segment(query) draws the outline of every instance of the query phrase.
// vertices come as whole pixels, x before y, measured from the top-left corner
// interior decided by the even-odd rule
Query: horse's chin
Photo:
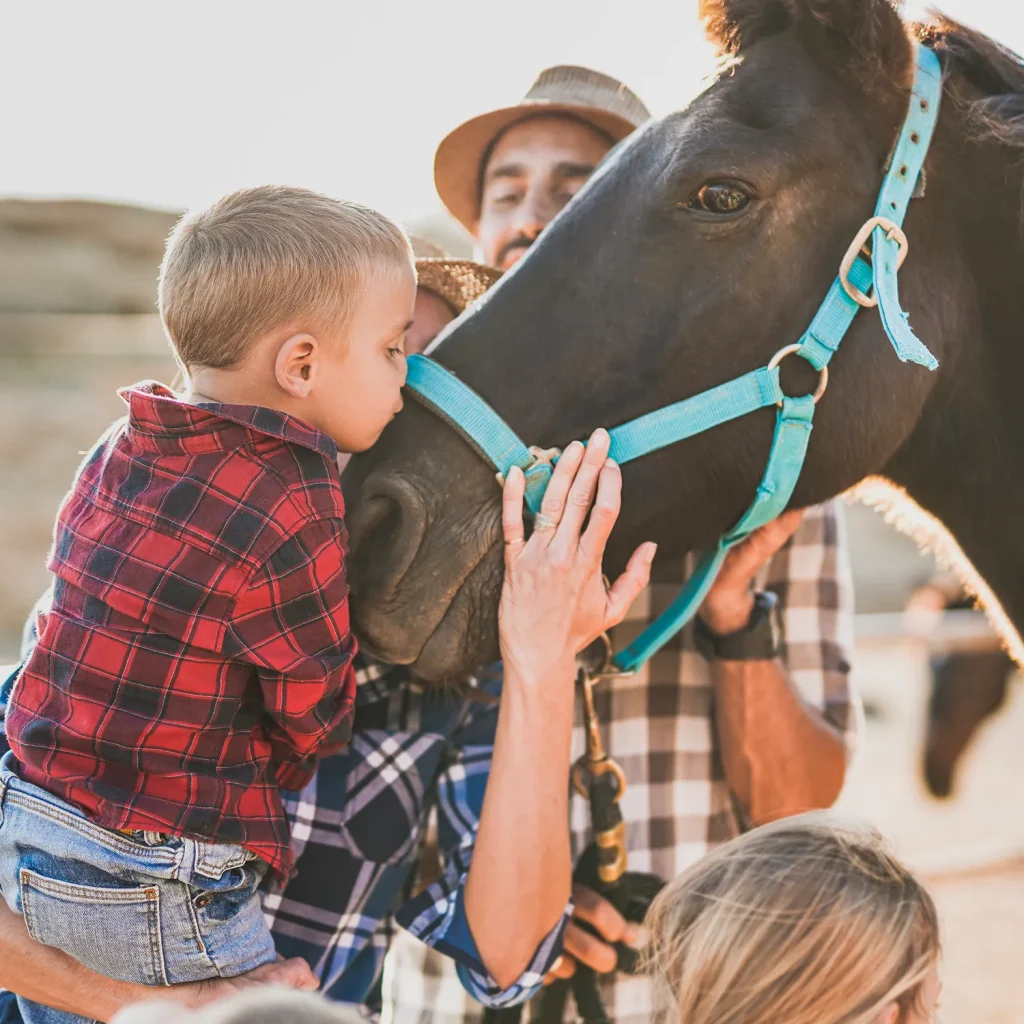
[[[383,663],[407,666],[416,677],[429,684],[445,685],[464,678],[498,658],[497,617],[497,595],[500,591],[502,551],[492,549],[472,567],[441,611],[436,601],[429,617],[409,611],[407,607],[376,608],[358,600],[353,603],[353,624],[362,652]]]
[[[445,685],[465,678],[498,658],[498,645],[496,608],[491,609],[491,615],[481,616],[480,607],[488,604],[482,592],[488,591],[485,583],[490,567],[485,557],[475,568],[453,597],[440,620],[428,637],[410,667],[417,677],[430,684]]]

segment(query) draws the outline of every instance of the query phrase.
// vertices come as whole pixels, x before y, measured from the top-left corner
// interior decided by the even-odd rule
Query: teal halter
[[[910,106],[878,197],[874,215],[859,230],[822,305],[799,341],[780,350],[766,366],[695,396],[657,410],[611,429],[610,457],[623,464],[766,406],[779,406],[768,464],[753,502],[742,518],[703,555],[675,601],[631,644],[611,657],[612,674],[635,672],[693,617],[712,585],[730,549],[785,510],[803,467],[816,404],[827,388],[828,365],[860,308],[878,306],[882,324],[899,358],[935,370],[938,362],[912,331],[898,300],[897,274],[909,247],[901,226],[919,180],[937,120],[942,90],[941,66],[935,52],[918,44]],[[514,466],[520,466],[526,476],[526,504],[536,514],[560,451],[528,447],[483,399],[442,366],[420,355],[409,357],[407,386],[415,398],[455,428],[498,472],[500,480]],[[790,398],[781,391],[778,363],[791,354],[803,358],[820,373],[815,394]],[[871,239],[870,264],[861,254]]]

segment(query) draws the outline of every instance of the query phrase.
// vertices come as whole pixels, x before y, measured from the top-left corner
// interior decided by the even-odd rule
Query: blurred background
[[[146,377],[170,381],[176,372],[154,311],[156,272],[165,238],[180,211],[239,187],[274,182],[302,185],[379,207],[454,254],[470,254],[469,240],[441,209],[432,185],[433,148],[448,130],[469,116],[519,99],[541,68],[558,63],[580,63],[617,76],[637,92],[657,116],[686,104],[711,66],[695,15],[695,2],[523,0],[517,4],[361,4],[296,0],[286,6],[203,1],[160,5],[134,2],[34,3],[0,8],[3,160],[0,169],[0,659],[14,660],[24,615],[48,581],[44,565],[54,515],[82,451],[122,409],[115,388]],[[979,613],[955,606],[956,593],[917,590],[936,574],[935,563],[870,509],[852,503],[849,518],[857,596],[857,678],[868,705],[867,734],[840,806],[886,830],[935,888],[947,924],[946,1021],[976,1024],[1024,1023],[1015,972],[1024,946],[1024,814],[1017,782],[1024,770],[1024,692]],[[941,9],[1024,51],[1024,8],[1001,0],[948,0]],[[927,783],[921,766],[931,708],[933,762]],[[961,747],[952,778],[944,766]]]

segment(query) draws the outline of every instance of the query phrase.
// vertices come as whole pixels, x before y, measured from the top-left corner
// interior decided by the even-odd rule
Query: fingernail
[[[510,482],[513,478],[517,479],[523,475],[522,469],[517,465],[513,465],[508,471],[506,475],[506,482]]]
[[[657,543],[649,542],[645,546],[644,556],[645,561],[649,564],[653,563],[658,547]]]
[[[614,459],[608,458],[605,463],[605,467],[613,469],[615,471],[620,471],[619,465]]]
[[[647,944],[649,937],[649,932],[642,926],[630,923],[627,926],[623,936],[623,942],[632,949],[639,949]]]

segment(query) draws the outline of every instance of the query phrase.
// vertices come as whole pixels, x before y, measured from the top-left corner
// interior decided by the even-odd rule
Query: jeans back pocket
[[[22,912],[30,935],[37,941],[63,950],[96,972],[118,980],[154,985],[167,985],[167,980],[161,938],[159,889],[155,886],[112,888],[82,885],[49,878],[27,868],[20,868],[19,877]]]

